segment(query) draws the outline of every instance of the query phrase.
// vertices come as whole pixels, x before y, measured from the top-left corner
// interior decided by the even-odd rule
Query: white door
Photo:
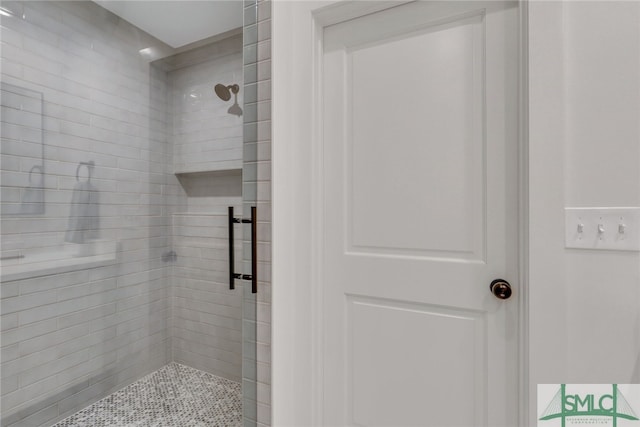
[[[515,426],[517,422],[517,134],[517,45],[517,2],[412,2],[324,28],[322,57],[324,217],[323,319],[324,323],[323,424],[329,426]],[[498,277],[510,281],[515,295],[501,301],[489,291],[490,283]]]

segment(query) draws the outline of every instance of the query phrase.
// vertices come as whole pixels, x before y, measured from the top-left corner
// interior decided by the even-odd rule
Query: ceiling
[[[128,1],[94,0],[96,3],[170,46],[176,48],[229,31],[242,26],[242,0],[188,1]]]

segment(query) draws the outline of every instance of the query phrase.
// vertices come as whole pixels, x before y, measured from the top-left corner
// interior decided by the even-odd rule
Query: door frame
[[[371,13],[409,2],[404,0],[371,2],[315,1],[273,1],[272,16],[272,262],[272,364],[271,381],[272,413],[271,424],[278,426],[322,426],[322,338],[323,334],[322,295],[323,236],[319,231],[324,220],[322,211],[323,175],[321,109],[322,104],[321,85],[322,77],[323,28],[367,13]],[[519,290],[516,294],[519,311],[518,363],[519,425],[525,427],[529,419],[529,351],[528,244],[529,229],[528,148],[528,24],[527,0],[519,0],[518,155],[518,206]]]

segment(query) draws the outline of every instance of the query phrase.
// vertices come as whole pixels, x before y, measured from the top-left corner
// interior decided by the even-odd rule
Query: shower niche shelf
[[[183,189],[189,197],[233,197],[242,195],[242,169],[238,168],[236,169],[190,172],[174,172]]]

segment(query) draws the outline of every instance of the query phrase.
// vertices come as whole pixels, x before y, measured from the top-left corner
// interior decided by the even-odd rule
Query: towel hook
[[[34,172],[34,170],[37,170],[40,176],[40,180],[39,184],[42,185],[43,168],[39,165],[35,165],[30,169],[29,174],[29,184],[32,184],[32,176]]]
[[[92,160],[88,162],[80,162],[77,167],[76,172],[76,178],[79,183],[80,180],[79,173],[82,166],[86,166],[88,171],[88,180],[86,181],[90,181],[93,168],[95,167],[95,162]]]

